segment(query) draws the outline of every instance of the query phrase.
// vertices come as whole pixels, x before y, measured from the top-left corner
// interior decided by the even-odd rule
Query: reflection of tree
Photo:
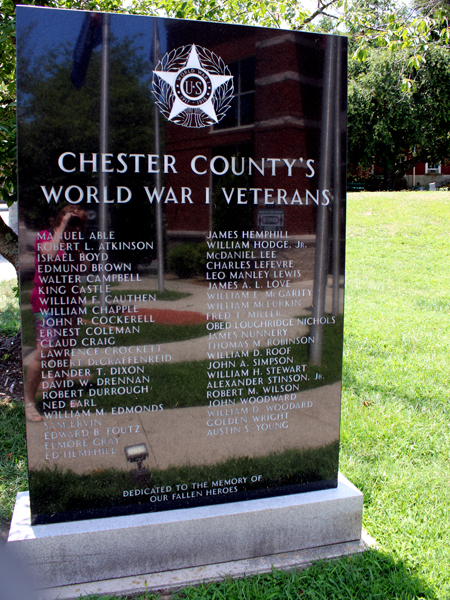
[[[65,173],[58,168],[58,158],[62,152],[85,153],[88,159],[91,153],[99,153],[100,93],[100,51],[93,52],[83,87],[78,92],[71,83],[72,48],[60,47],[59,52],[37,57],[22,66],[19,84],[21,95],[19,114],[20,153],[19,157],[21,206],[27,205],[26,226],[36,229],[56,213],[59,205],[47,203],[40,186],[54,187],[76,185],[84,189],[87,185],[99,187],[99,176],[88,168],[80,174],[77,161],[77,172]],[[110,65],[109,152],[115,155],[120,153],[153,154],[153,106],[149,87],[150,67],[139,55],[130,38],[119,41],[112,39]],[[125,186],[132,190],[133,198],[129,203],[108,205],[111,227],[116,233],[116,240],[154,240],[154,210],[141,193],[143,185],[153,185],[153,176],[147,174],[143,159],[141,173],[134,173],[134,159],[128,159],[129,169],[124,174],[110,173],[108,178],[109,198],[116,198],[116,186]],[[133,260],[128,251],[125,255],[116,254],[115,259]],[[85,207],[98,211],[98,204],[93,203]],[[135,260],[143,259],[143,253],[139,252]],[[118,170],[123,168],[116,163]]]

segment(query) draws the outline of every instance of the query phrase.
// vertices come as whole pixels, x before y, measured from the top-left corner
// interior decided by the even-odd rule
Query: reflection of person
[[[35,244],[35,268],[34,285],[31,295],[31,303],[36,325],[36,351],[27,370],[24,391],[26,417],[28,421],[37,422],[44,420],[35,407],[35,397],[42,379],[42,360],[47,358],[54,343],[61,339],[76,338],[79,331],[79,310],[81,303],[79,288],[79,271],[81,248],[80,238],[85,228],[87,214],[78,207],[66,206],[56,216],[53,227],[38,234]],[[55,388],[64,390],[63,378],[57,376],[52,378],[49,371],[46,381],[48,385],[55,383]],[[65,311],[63,319],[61,306],[71,309]],[[66,357],[62,356],[62,366]],[[53,268],[59,264],[58,270]]]

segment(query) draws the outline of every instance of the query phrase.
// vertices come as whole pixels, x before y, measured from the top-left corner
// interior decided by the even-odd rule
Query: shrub
[[[185,243],[177,246],[170,250],[167,258],[170,269],[180,278],[190,278],[198,273],[199,266],[198,262],[199,258],[198,244]]]

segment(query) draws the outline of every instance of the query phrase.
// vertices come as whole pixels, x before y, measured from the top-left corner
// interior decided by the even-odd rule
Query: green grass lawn
[[[422,597],[446,599],[450,597],[450,379],[449,360],[450,352],[450,193],[363,193],[349,194],[345,334],[343,382],[343,414],[341,442],[341,469],[364,494],[364,526],[393,560],[404,562],[410,574],[420,578],[429,591]]]
[[[449,350],[450,338],[450,192],[368,193],[348,194],[347,265],[342,424],[340,469],[364,494],[363,525],[380,547],[363,555],[315,565],[298,573],[275,572],[238,581],[226,581],[183,590],[176,595],[177,599],[244,600],[294,599],[335,600],[412,600],[416,598],[446,600],[450,598],[450,440],[449,404],[450,388]],[[4,507],[1,518],[9,518],[16,489],[26,489],[23,437],[20,421],[21,408],[5,402],[1,407],[0,434],[1,449],[0,504]],[[135,598],[151,598],[150,593]]]

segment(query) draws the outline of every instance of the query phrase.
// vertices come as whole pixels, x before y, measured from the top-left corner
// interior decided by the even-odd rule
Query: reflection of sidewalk
[[[171,466],[188,466],[212,464],[241,456],[256,457],[289,449],[314,448],[329,444],[339,438],[340,382],[331,385],[287,395],[288,399],[244,405],[238,404],[216,408],[206,407],[185,408],[116,416],[109,413],[101,416],[46,420],[40,423],[27,423],[28,444],[33,450],[29,458],[29,467],[33,469],[62,465],[78,473],[90,472],[98,468],[131,470],[137,466],[126,462],[124,450],[126,446],[145,443],[150,455],[143,465],[151,469],[166,469]],[[77,455],[75,459],[64,458],[64,452],[92,451],[90,456]],[[59,452],[61,460],[46,460],[45,452]],[[261,421],[261,416],[276,415],[276,419]],[[265,406],[280,406],[280,411],[269,411]],[[106,453],[94,455],[94,450],[101,453],[102,449]],[[65,451],[58,443],[68,446]],[[303,404],[303,408],[294,408],[298,404]]]
[[[284,337],[293,338],[306,335],[310,328],[305,325],[298,325],[295,317],[303,315],[310,316],[311,312],[313,281],[291,283],[290,291],[296,291],[303,295],[299,296],[302,301],[301,306],[284,307],[279,310],[280,316],[276,316],[277,310],[269,308],[262,309],[262,316],[255,318],[247,319],[248,310],[225,309],[218,311],[213,309],[211,312],[223,313],[221,319],[231,324],[230,332],[236,332],[238,336],[231,341],[241,341],[246,339],[242,332],[255,335],[255,328],[241,329],[234,326],[245,320],[253,320],[266,322],[289,319],[293,320],[292,325],[284,326],[266,326],[266,330],[283,330]],[[216,339],[210,338],[208,333],[203,337],[171,343],[153,344],[153,350],[148,349],[147,353],[162,355],[171,355],[171,362],[176,362],[208,359],[208,352],[234,351],[231,343],[226,349],[226,338],[217,335]],[[187,298],[173,301],[156,301],[137,304],[139,308],[197,312],[206,315],[208,311],[208,304],[218,304],[218,300],[208,299],[206,285],[186,280],[167,280],[164,287],[168,290],[191,294]],[[143,278],[142,281],[123,283],[111,289],[114,295],[120,295],[121,290],[144,290],[149,292],[156,291],[157,287],[156,278]],[[331,313],[332,297],[332,281],[330,277],[326,299],[326,312]],[[111,358],[111,353],[104,348],[98,346],[96,357],[100,365],[103,358]],[[258,328],[257,338],[261,343],[261,347],[267,346],[267,341],[271,336],[259,337],[260,328]],[[85,366],[89,364],[89,357],[80,356],[81,364]],[[266,290],[261,290],[256,300],[264,300]],[[235,296],[227,302],[239,302],[243,299]],[[136,355],[134,348],[132,352],[125,352],[119,356]],[[253,338],[248,337],[249,349],[253,348]],[[146,341],[143,336],[140,342],[140,347],[146,345]],[[250,308],[254,309],[252,296],[249,301]],[[221,343],[223,347],[213,347],[214,342]],[[30,363],[30,354],[25,360],[25,364]],[[343,300],[343,289],[341,289],[341,307]],[[115,340],[120,347],[120,336]],[[251,297],[254,290],[248,290]],[[222,299],[223,304],[227,301]]]
[[[17,277],[16,270],[12,264],[0,255],[0,281],[14,279]],[[1,217],[8,226],[9,224],[9,211],[6,204],[0,204],[0,219]]]

